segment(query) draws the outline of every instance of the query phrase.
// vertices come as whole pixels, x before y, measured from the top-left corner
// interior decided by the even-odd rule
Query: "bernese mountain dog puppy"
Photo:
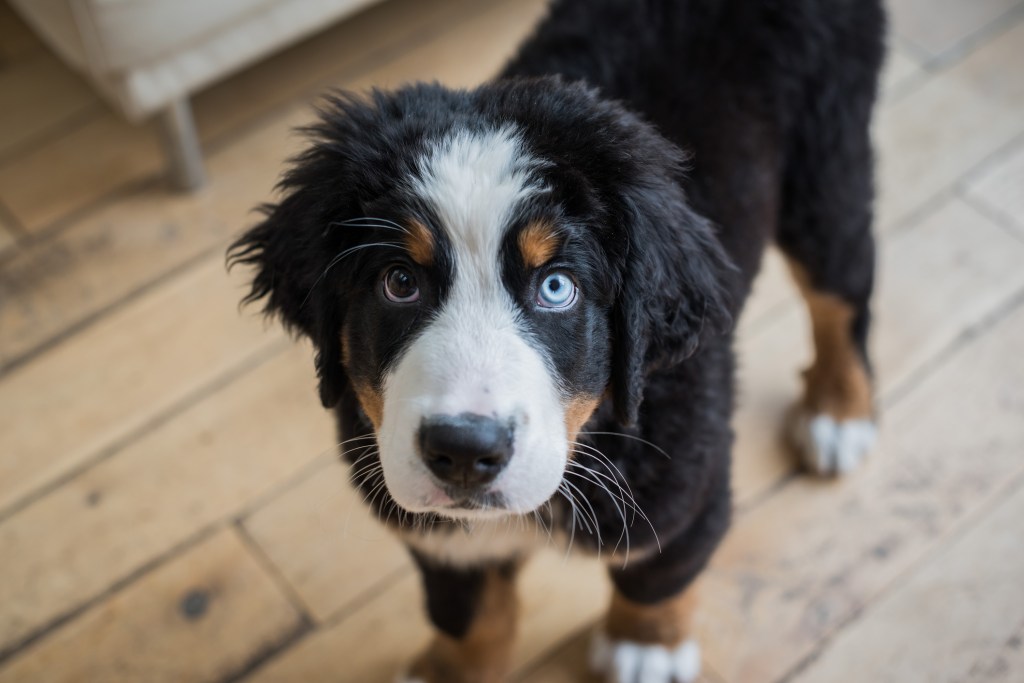
[[[562,544],[606,561],[615,594],[594,641],[592,665],[608,682],[677,683],[695,680],[701,663],[690,625],[695,581],[729,525],[734,361],[731,332],[770,239],[785,253],[809,306],[816,356],[793,414],[794,444],[810,471],[830,476],[855,468],[875,439],[867,342],[874,263],[872,153],[868,131],[883,50],[884,16],[878,0],[555,0],[547,17],[497,78],[471,91],[421,84],[366,95],[336,94],[327,100],[308,142],[279,185],[283,195],[231,248],[228,260],[255,268],[250,299],[314,342],[321,402],[336,414],[353,480],[375,511],[407,544],[420,570],[436,638],[408,671],[409,680],[431,683],[501,682],[507,669],[516,620],[515,573],[537,545]]]

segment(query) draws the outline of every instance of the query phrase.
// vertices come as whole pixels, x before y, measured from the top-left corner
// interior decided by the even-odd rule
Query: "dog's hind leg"
[[[510,656],[515,634],[518,610],[515,583],[518,563],[512,562],[467,569],[445,566],[414,552],[423,579],[429,616],[436,629],[436,635],[425,652],[414,662],[403,683],[503,683],[510,664]]]
[[[876,433],[867,342],[875,264],[875,246],[872,234],[873,164],[869,128],[881,51],[880,28],[845,54],[831,54],[832,63],[822,65],[822,78],[807,84],[804,102],[789,133],[777,238],[804,296],[811,318],[816,358],[806,372],[804,394],[793,413],[790,433],[807,469],[823,475],[841,474],[855,468],[873,445]]]

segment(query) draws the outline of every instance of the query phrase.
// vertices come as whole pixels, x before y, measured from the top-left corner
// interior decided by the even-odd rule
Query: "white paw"
[[[412,677],[407,674],[401,674],[395,679],[395,683],[425,683],[423,679]]]
[[[598,631],[594,636],[591,645],[589,664],[593,672],[604,675],[608,683],[693,683],[699,675],[701,666],[699,646],[692,640],[687,640],[673,649],[655,645],[648,645],[627,641],[612,641],[602,632]]]
[[[837,421],[830,416],[822,414],[811,416],[799,410],[792,421],[791,436],[805,466],[811,471],[820,475],[840,475],[848,473],[857,467],[874,445],[877,438],[877,428],[870,419],[857,419]]]

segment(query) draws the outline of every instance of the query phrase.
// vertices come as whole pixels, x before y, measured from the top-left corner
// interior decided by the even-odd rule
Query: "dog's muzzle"
[[[479,492],[481,488],[493,482],[510,461],[513,451],[513,429],[511,424],[491,417],[467,413],[457,415],[436,415],[424,418],[419,429],[418,442],[421,457],[430,471],[454,497],[467,497]]]

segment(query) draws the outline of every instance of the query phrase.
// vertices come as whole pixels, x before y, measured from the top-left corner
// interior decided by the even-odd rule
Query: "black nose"
[[[419,430],[419,442],[422,456],[431,472],[444,482],[463,488],[473,488],[493,481],[508,463],[512,452],[513,433],[510,425],[486,416],[465,413],[454,416],[434,416],[424,419]]]

